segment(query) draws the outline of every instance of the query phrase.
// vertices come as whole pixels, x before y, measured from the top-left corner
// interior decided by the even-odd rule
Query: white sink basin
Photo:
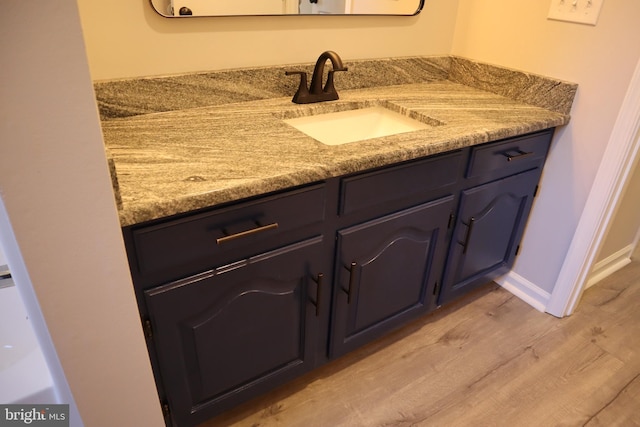
[[[347,143],[381,137],[430,128],[430,125],[380,106],[373,106],[364,108],[299,117],[283,120],[288,124],[326,145],[339,145]]]

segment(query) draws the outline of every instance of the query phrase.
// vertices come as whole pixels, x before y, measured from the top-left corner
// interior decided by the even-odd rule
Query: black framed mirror
[[[418,14],[423,6],[425,0],[150,0],[151,4],[156,12],[165,17],[172,18],[181,17],[218,16],[280,16],[313,15],[388,15],[410,16]]]

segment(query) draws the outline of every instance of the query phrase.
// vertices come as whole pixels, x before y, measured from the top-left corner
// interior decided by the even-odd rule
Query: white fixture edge
[[[572,314],[582,293],[597,252],[602,243],[628,180],[633,170],[640,144],[640,61],[638,61],[628,89],[619,112],[591,190],[563,265],[557,279],[545,311],[557,317],[563,317]]]

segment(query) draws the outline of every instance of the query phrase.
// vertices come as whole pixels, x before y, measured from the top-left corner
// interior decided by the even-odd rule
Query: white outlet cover
[[[552,0],[548,15],[548,19],[592,25],[596,25],[600,12],[602,6],[603,0]]]

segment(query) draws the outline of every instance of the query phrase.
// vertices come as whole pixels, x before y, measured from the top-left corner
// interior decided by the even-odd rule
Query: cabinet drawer
[[[552,137],[553,131],[544,131],[546,132],[521,137],[502,142],[486,144],[472,148],[467,177],[470,178],[489,174],[492,178],[502,177],[540,166],[544,163]]]
[[[313,233],[320,233],[311,226],[321,224],[324,219],[325,188],[322,184],[231,206],[160,224],[132,230],[132,239],[137,261],[136,270],[145,278],[144,283],[160,282],[205,270],[217,266],[278,246],[289,243],[294,239]]]
[[[463,152],[459,151],[441,156],[433,157],[426,159],[355,176],[343,179],[341,185],[340,215],[346,215],[364,209],[379,205],[383,206],[403,203],[408,204],[412,202],[424,202],[425,198],[436,190],[441,189],[446,193],[445,187],[455,183],[462,172]],[[388,206],[394,208],[399,206]]]

